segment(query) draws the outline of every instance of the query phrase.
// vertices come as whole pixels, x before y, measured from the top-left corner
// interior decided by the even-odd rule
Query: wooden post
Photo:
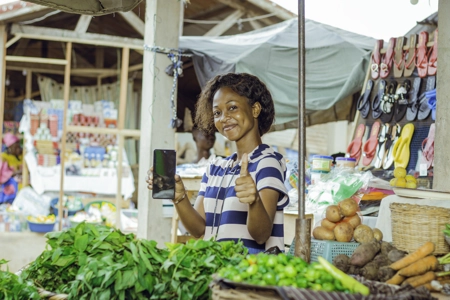
[[[67,115],[69,98],[70,86],[71,59],[72,47],[72,42],[68,42],[66,45],[66,54],[65,58],[67,62],[65,66],[64,81],[64,104],[62,134],[61,140],[60,163],[61,170],[60,173],[60,181],[59,200],[59,204],[58,208],[59,212],[59,230],[62,231],[62,220],[64,215],[63,211],[64,189],[65,162],[66,139],[67,129]]]
[[[5,80],[6,76],[6,54],[7,50],[6,46],[7,38],[6,25],[0,25],[0,59],[1,63],[0,68],[0,151],[3,140],[3,130],[4,110],[4,106],[6,90]]]
[[[24,144],[23,151],[23,155],[22,182],[22,186],[24,187],[28,186],[29,182],[29,173],[25,158],[26,154],[26,149],[25,144],[26,146],[26,140],[24,135],[23,146]],[[26,83],[25,87],[26,87],[25,93],[25,97],[26,99],[30,99],[32,98],[31,93],[32,95],[32,71],[28,69],[27,68],[26,79]]]
[[[130,51],[128,47],[124,47],[122,51],[122,61],[120,83],[119,113],[118,120],[118,128],[119,132],[118,137],[118,157],[117,180],[116,207],[116,224],[117,228],[120,228],[120,214],[122,198],[122,183],[123,161],[124,137],[122,131],[124,128],[126,112],[127,93],[128,81],[129,55]]]
[[[153,149],[157,148],[174,149],[175,131],[169,127],[172,116],[172,111],[170,105],[170,100],[173,78],[167,75],[163,71],[171,62],[166,55],[145,50],[144,55],[143,80],[141,114],[141,132],[139,164],[139,176],[138,205],[139,209],[138,224],[138,237],[155,240],[159,243],[170,241],[170,220],[163,220],[162,200],[153,200],[145,182],[146,173],[152,165]],[[153,1],[147,1],[145,21],[145,33],[144,40],[146,45],[173,48],[177,48],[178,44],[180,28],[179,24],[181,8],[183,1],[173,0],[157,0]]]

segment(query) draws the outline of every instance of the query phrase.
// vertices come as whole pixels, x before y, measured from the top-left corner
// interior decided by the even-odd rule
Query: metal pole
[[[311,219],[305,219],[305,168],[306,146],[305,99],[305,31],[305,0],[298,0],[298,68],[298,74],[299,82],[298,87],[299,91],[298,98],[299,103],[298,104],[298,132],[299,136],[298,141],[298,198],[298,217],[296,220],[295,243],[295,256],[299,256],[308,262],[310,261],[311,237],[310,238],[311,226]]]

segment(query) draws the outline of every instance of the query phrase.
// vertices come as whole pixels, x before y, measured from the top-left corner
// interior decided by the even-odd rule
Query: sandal
[[[402,130],[399,138],[395,144],[393,150],[394,164],[396,168],[401,167],[406,169],[409,163],[410,157],[410,145],[414,131],[414,125],[411,123],[409,123],[404,126]]]
[[[430,52],[428,56],[429,57],[428,66],[428,72],[427,72],[429,76],[433,76],[436,75],[437,71],[437,67],[438,47],[438,30],[437,28],[434,32],[433,38],[434,40],[433,46],[430,48]]]
[[[370,109],[370,99],[369,101],[370,96],[373,86],[373,81],[368,79],[364,93],[359,97],[357,104],[357,109],[360,111],[362,118],[366,119],[369,113]]]
[[[394,78],[398,78],[402,77],[405,65],[405,53],[403,49],[404,46],[406,41],[405,37],[398,37],[396,43],[394,53],[394,58],[393,63],[394,61],[394,66],[393,70]]]
[[[381,105],[381,101],[386,92],[386,81],[384,80],[380,80],[379,82],[378,91],[372,102],[371,106],[372,110],[372,115],[373,119],[377,119],[381,116],[382,112]]]
[[[390,127],[389,123],[385,123],[387,124],[384,124],[379,133],[378,138],[378,144],[376,150],[376,156],[374,160],[373,165],[375,168],[381,168],[386,152],[386,145],[385,143],[389,135]]]
[[[380,117],[380,120],[384,123],[389,123],[392,119],[395,109],[395,102],[394,97],[396,93],[397,87],[397,82],[393,80],[389,84],[386,89],[386,93],[384,94],[380,104],[381,109],[383,113]]]
[[[434,160],[434,149],[435,129],[435,123],[434,123],[430,125],[428,136],[428,137],[423,140],[422,145],[422,158],[427,165],[427,169],[430,169],[433,164]]]
[[[361,156],[362,142],[366,127],[364,124],[359,124],[356,130],[354,139],[350,143],[347,148],[347,154],[352,158],[356,159],[356,165],[357,165]]]
[[[371,76],[374,80],[378,79],[379,75],[380,66],[381,59],[380,50],[382,49],[384,42],[383,40],[377,40],[375,44],[375,46],[371,56]]]
[[[415,77],[413,81],[412,88],[410,89],[409,96],[409,102],[407,106],[406,120],[410,121],[414,121],[417,116],[419,108],[418,93],[419,93],[422,80],[420,77]]]
[[[425,120],[429,116],[431,112],[431,108],[429,107],[427,98],[426,93],[434,89],[435,89],[436,80],[436,76],[429,76],[427,79],[425,92],[420,95],[418,102],[419,100],[419,106],[417,118],[419,120]]]
[[[430,91],[425,93],[428,100],[427,99],[427,103],[431,111],[432,120],[436,120],[436,101],[437,103],[436,94],[436,89]]]
[[[428,37],[428,32],[424,31],[421,31],[419,35],[418,50],[417,48],[416,64],[418,71],[418,73],[419,77],[424,78],[427,76],[428,72],[428,55],[427,46],[429,35]]]
[[[393,61],[394,49],[396,42],[396,38],[390,38],[389,44],[385,54],[382,57],[382,61],[380,65],[380,78],[384,79],[387,78],[390,73],[392,67]]]
[[[396,101],[395,112],[394,118],[397,123],[401,121],[405,115],[407,110],[408,104],[409,91],[411,86],[411,84],[410,80],[405,80],[405,82],[398,87],[395,95],[394,96],[394,100]]]
[[[409,48],[405,53],[405,61],[404,72],[403,76],[406,77],[410,77],[413,73],[416,65],[415,64],[416,52],[417,38],[417,34],[411,34],[409,40]]]
[[[398,123],[392,127],[392,128],[391,132],[387,138],[386,143],[386,149],[387,149],[385,157],[383,161],[383,169],[387,170],[391,167],[394,162],[393,151],[396,142],[397,142],[401,132],[401,127]]]
[[[375,155],[378,143],[378,136],[381,125],[381,123],[377,121],[373,123],[371,130],[370,135],[368,139],[364,144],[362,151],[363,151],[363,165],[366,166],[370,165]]]

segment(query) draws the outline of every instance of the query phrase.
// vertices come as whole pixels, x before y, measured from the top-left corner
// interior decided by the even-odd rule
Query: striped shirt
[[[268,188],[277,190],[280,194],[271,235],[264,244],[258,244],[251,236],[247,227],[247,221],[249,205],[240,202],[236,195],[235,188],[235,181],[239,176],[241,167],[237,164],[233,166],[237,156],[236,152],[227,158],[219,158],[211,162],[202,178],[199,195],[204,197],[204,206],[206,217],[206,226],[204,239],[209,239],[217,234],[217,241],[233,240],[237,242],[241,240],[251,253],[264,251],[274,246],[278,246],[280,250],[284,251],[284,236],[283,225],[284,221],[283,208],[288,205],[289,200],[284,182],[286,173],[285,161],[282,155],[276,152],[269,145],[261,144],[248,155],[249,159],[248,170],[256,184],[258,191]]]

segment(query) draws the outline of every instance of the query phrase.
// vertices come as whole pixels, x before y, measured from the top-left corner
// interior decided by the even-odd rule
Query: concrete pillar
[[[447,81],[450,77],[450,15],[450,1],[446,0],[440,0],[438,6],[439,7],[438,14],[439,23],[438,42],[438,48],[437,89],[437,93],[436,124],[435,140],[434,171],[434,176],[433,189],[445,191],[450,191],[449,179],[450,177],[450,153],[448,150],[450,143],[450,134],[447,132],[450,127],[450,86]]]
[[[6,25],[0,25],[0,149],[1,149],[3,133],[4,108],[6,89],[5,81],[6,73],[6,50],[7,52],[6,44],[7,38]]]
[[[170,241],[171,220],[163,217],[163,208],[161,200],[153,200],[145,182],[145,179],[153,161],[153,149],[160,148],[167,149],[174,148],[175,130],[169,127],[172,116],[172,112],[170,100],[173,81],[173,77],[168,76],[164,71],[171,62],[167,55],[144,50],[143,71],[143,80],[141,114],[141,132],[139,162],[139,174],[138,205],[139,209],[138,220],[138,237],[157,241],[160,246],[165,246],[161,243]],[[170,48],[177,48],[180,34],[181,8],[183,1],[175,0],[155,0],[146,2],[145,29],[144,41],[146,45]]]

